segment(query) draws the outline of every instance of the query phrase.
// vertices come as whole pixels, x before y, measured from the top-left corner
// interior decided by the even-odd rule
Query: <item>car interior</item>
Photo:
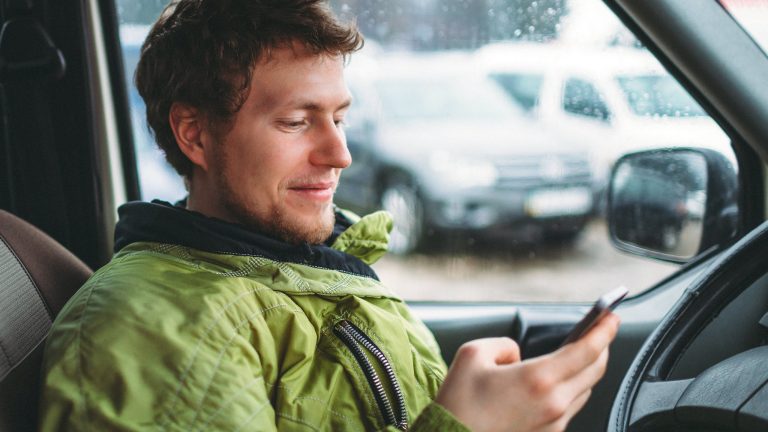
[[[768,57],[765,50],[730,14],[725,1],[647,0],[607,0],[603,1],[726,132],[730,138],[738,166],[730,171],[698,149],[676,149],[625,156],[628,165],[645,156],[667,161],[686,151],[700,156],[706,173],[706,200],[694,248],[682,254],[647,245],[624,236],[610,205],[619,201],[620,161],[612,177],[607,214],[615,246],[631,254],[681,263],[680,268],[648,290],[623,301],[616,310],[623,323],[613,346],[606,375],[593,391],[589,402],[570,424],[568,431],[768,431],[768,226],[766,209],[768,177]],[[117,205],[141,198],[124,65],[120,50],[118,8],[112,0],[0,0],[0,229],[0,431],[35,431],[41,357],[46,334],[61,307],[85,280],[111,257]],[[511,336],[520,346],[524,359],[552,352],[591,305],[587,302],[468,302],[411,301],[411,307],[433,332],[448,364],[462,343],[480,337]]]
[[[0,377],[0,403],[3,408],[0,414],[0,428],[10,431],[34,428],[34,421],[36,417],[40,369],[45,337],[54,319],[69,298],[92,275],[92,270],[78,258],[45,233],[19,218],[5,211],[0,211],[0,267],[2,271],[2,328],[0,339],[4,354]]]

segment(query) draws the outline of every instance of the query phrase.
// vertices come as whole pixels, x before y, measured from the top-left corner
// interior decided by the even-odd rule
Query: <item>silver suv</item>
[[[586,148],[573,141],[563,146],[564,139],[529,123],[522,109],[507,98],[502,88],[482,74],[470,71],[471,55],[466,53],[393,54],[353,57],[348,70],[348,80],[355,102],[348,118],[347,139],[354,162],[342,175],[336,198],[338,204],[362,212],[383,208],[393,213],[396,222],[389,247],[396,253],[407,253],[432,238],[458,233],[472,234],[509,233],[521,240],[534,240],[545,236],[572,240],[582,230],[593,209],[592,171]],[[457,64],[467,65],[466,70],[458,70]]]

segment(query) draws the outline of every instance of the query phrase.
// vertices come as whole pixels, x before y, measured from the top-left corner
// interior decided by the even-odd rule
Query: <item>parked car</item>
[[[726,155],[732,154],[728,138],[692,97],[669,75],[652,55],[644,50],[628,47],[609,47],[581,46],[558,42],[546,44],[502,42],[486,45],[477,52],[477,61],[490,76],[504,87],[510,97],[522,104],[530,115],[565,136],[578,136],[588,143],[596,169],[597,181],[604,185],[613,164],[621,155],[642,149],[693,146],[714,149]]]
[[[557,137],[545,129],[530,123],[519,106],[508,99],[501,88],[490,79],[471,70],[471,55],[464,53],[378,55],[376,59],[355,59],[348,69],[349,84],[356,103],[349,117],[347,140],[354,162],[342,175],[336,198],[339,204],[363,212],[384,208],[396,216],[390,249],[396,253],[408,253],[432,236],[447,232],[483,234],[505,230],[520,237],[537,238],[544,236],[572,239],[582,230],[592,211],[593,199],[591,166],[586,148],[574,140]]]

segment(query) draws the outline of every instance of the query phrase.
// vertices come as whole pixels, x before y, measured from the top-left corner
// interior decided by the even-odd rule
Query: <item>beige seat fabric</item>
[[[36,228],[11,214],[0,209],[0,431],[20,431],[33,430],[36,424],[41,360],[44,340],[56,315],[71,296],[93,273],[86,265],[54,240]]]

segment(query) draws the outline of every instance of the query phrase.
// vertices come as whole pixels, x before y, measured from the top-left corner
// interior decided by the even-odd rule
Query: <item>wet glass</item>
[[[702,117],[708,115],[684,89],[671,77],[667,75],[645,75],[643,76],[622,76],[617,78],[631,108],[634,113],[641,116],[672,117]]]
[[[677,152],[651,152],[639,154],[621,160],[617,165],[612,183],[610,204],[612,213],[616,215],[611,221],[611,230],[616,240],[630,250],[634,248],[650,251],[674,259],[691,259],[699,250],[703,232],[707,195],[708,173],[706,160],[702,154],[691,151],[682,150]]]
[[[336,197],[336,204],[362,214],[384,208],[396,217],[390,253],[373,266],[384,282],[408,300],[508,301],[589,301],[611,288],[624,284],[635,294],[644,291],[678,269],[678,265],[627,255],[611,246],[606,221],[606,192],[615,162],[625,154],[656,147],[701,147],[718,151],[735,162],[728,138],[600,0],[334,0],[329,4],[343,18],[355,21],[366,38],[365,48],[351,57],[346,76],[355,100],[348,117],[347,140],[354,164],[344,172]],[[144,106],[129,82],[143,198],[175,201],[185,194],[182,183],[155,147],[145,125]],[[127,75],[130,79],[142,38],[165,4],[159,0],[117,0]],[[692,192],[686,203],[695,210],[699,196]]]

